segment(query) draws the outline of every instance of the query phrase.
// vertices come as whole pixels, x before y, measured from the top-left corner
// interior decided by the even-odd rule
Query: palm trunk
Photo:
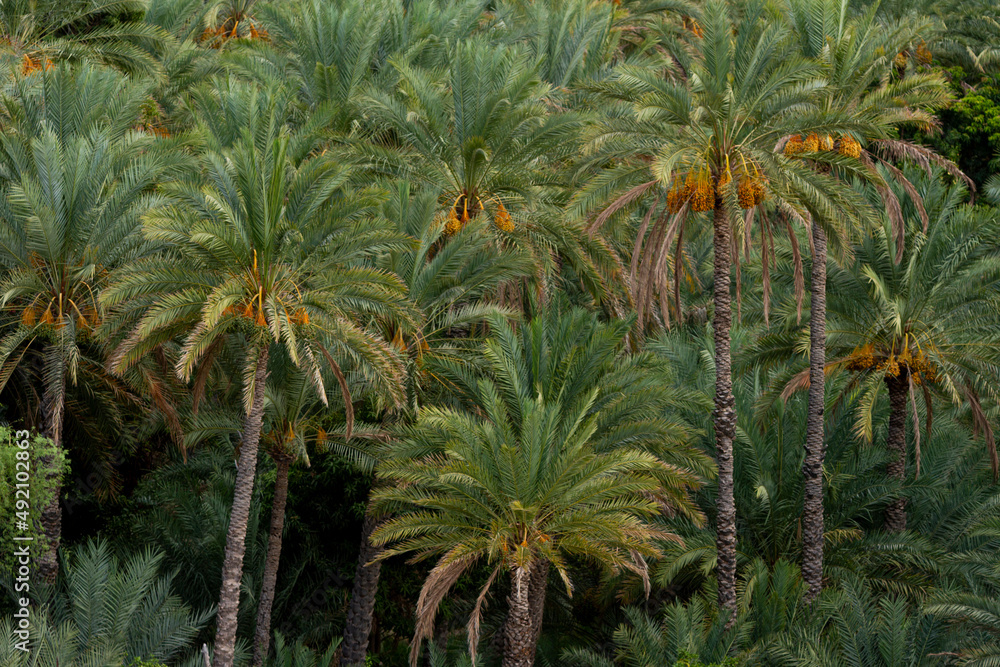
[[[808,588],[805,598],[807,602],[815,599],[822,590],[824,523],[823,488],[825,383],[825,308],[827,239],[821,227],[813,220],[812,229],[814,251],[811,276],[810,341],[808,408],[805,461],[803,467],[804,484],[802,573]]]
[[[55,470],[58,459],[54,456],[42,456],[39,462],[46,480],[46,488],[50,488],[52,494],[41,513],[40,519],[41,527],[45,537],[45,550],[40,556],[38,562],[38,573],[41,579],[48,583],[55,583],[59,572],[58,551],[61,540],[61,506],[60,499],[62,487],[61,471]],[[65,398],[61,391],[47,389],[43,399],[45,418],[45,437],[51,440],[57,453],[62,448],[61,437],[63,422],[63,409]]]
[[[548,576],[551,567],[547,560],[534,563],[529,582],[529,607],[534,639],[536,645],[540,638],[542,628],[544,608],[547,590]],[[512,617],[508,615],[494,636],[493,648],[499,655],[504,652],[508,635],[511,631],[509,627]]]
[[[261,667],[269,652],[272,607],[274,599],[282,542],[282,537],[288,488],[288,482],[291,457],[282,454],[275,457],[276,469],[276,477],[271,515],[271,521],[268,548],[264,571],[256,625],[253,660],[252,667]]]
[[[713,423],[716,443],[718,476],[717,519],[717,557],[718,599],[720,607],[729,613],[729,625],[735,622],[736,612],[735,572],[736,568],[736,515],[734,497],[733,441],[736,423],[735,403],[732,390],[730,339],[731,319],[730,269],[731,255],[731,234],[727,215],[721,194],[717,194],[714,212],[714,260],[713,287],[714,309],[713,326],[716,374]]]
[[[536,645],[534,626],[533,628],[530,599],[531,574],[523,568],[516,568],[512,573],[511,590],[508,597],[508,614],[505,626],[506,636],[504,641],[502,667],[533,667]]]
[[[218,611],[214,658],[214,667],[233,667],[240,591],[247,526],[255,477],[259,441],[264,413],[264,398],[267,370],[268,348],[265,343],[259,354],[254,375],[253,398],[251,409],[244,421],[233,503],[230,516],[223,567]]]
[[[384,547],[373,545],[370,538],[380,522],[367,512],[363,524],[361,545],[345,626],[341,663],[342,667],[353,667],[364,664],[372,626],[374,606],[380,574],[381,562],[373,560],[384,551]]]
[[[548,560],[535,563],[531,572],[529,595],[529,605],[533,630],[534,641],[536,646],[540,638],[542,628],[544,607],[545,603],[550,566]]]
[[[906,401],[908,389],[908,379],[904,376],[905,372],[901,367],[900,377],[887,378],[890,406],[890,410],[887,447],[891,456],[887,472],[891,478],[903,481],[906,475],[906,434],[905,430],[906,412]],[[886,511],[885,520],[885,529],[890,532],[900,532],[906,529],[906,499],[901,497],[891,502]]]

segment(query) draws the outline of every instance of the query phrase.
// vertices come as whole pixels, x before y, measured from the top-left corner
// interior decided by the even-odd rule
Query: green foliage
[[[90,540],[69,554],[63,554],[61,579],[54,588],[33,593],[41,606],[34,610],[30,643],[35,649],[31,654],[15,650],[12,620],[7,616],[0,627],[0,664],[11,667],[34,665],[46,667],[82,667],[86,665],[129,665],[137,662],[143,665],[186,664],[192,653],[192,641],[213,615],[214,611],[195,613],[172,592],[173,574],[163,574],[164,558],[162,553],[146,550],[121,559],[114,555],[108,543],[102,540]]]
[[[322,653],[314,651],[299,640],[289,644],[281,633],[275,633],[274,644],[274,657],[266,663],[270,667],[332,667],[335,663],[335,655],[340,642],[339,638],[335,639]]]
[[[721,662],[705,663],[700,661],[698,657],[692,654],[686,652],[682,653],[672,667],[737,667],[738,663],[735,657],[731,657],[727,658]]]
[[[139,657],[135,657],[131,663],[129,663],[127,667],[167,667],[162,663],[155,660],[146,660]]]
[[[983,184],[1000,166],[995,159],[1000,152],[1000,76],[994,75],[972,88],[963,91],[963,96],[941,114],[945,129],[940,139],[932,139],[940,144],[945,152],[958,163],[960,167],[978,183]]]
[[[30,657],[11,650],[11,618],[0,624],[0,664],[15,667],[199,667],[218,593],[250,370],[265,345],[270,350],[263,443],[273,454],[295,456],[275,603],[274,667],[328,667],[334,662],[373,478],[375,508],[392,515],[375,536],[385,547],[366,666],[402,667],[408,650],[432,667],[496,663],[508,595],[521,567],[551,563],[542,628],[535,664],[640,667],[1000,665],[1000,502],[995,441],[1000,408],[1000,227],[1000,193],[1000,13],[990,0],[708,0],[2,0],[0,7],[0,490],[0,542],[10,544],[16,531],[16,448],[7,424],[43,425],[59,446],[32,435],[32,536],[41,548],[40,512],[72,457],[75,477],[65,506],[62,577],[52,586],[37,584]],[[829,235],[823,594],[812,606],[800,603],[807,318],[808,229],[815,220]],[[715,494],[712,309],[714,230],[728,223],[733,238],[734,482],[738,609],[734,625],[716,606]],[[265,554],[271,463],[264,458],[251,501],[240,595],[237,665],[246,660]],[[919,349],[921,369],[906,406],[907,478],[885,479],[886,380]],[[665,200],[691,171],[719,185],[705,204],[721,213],[711,221]],[[831,148],[786,155],[785,141],[812,133],[862,147],[857,157]],[[906,497],[909,531],[888,535],[878,528],[889,500]],[[754,178],[766,194],[749,209],[737,186]],[[36,474],[52,458],[61,475]]]
[[[226,539],[229,512],[236,474],[231,451],[219,446],[197,452],[186,462],[162,465],[137,488],[132,498],[127,515],[116,527],[115,533],[127,538],[118,547],[125,550],[135,543],[152,545],[178,570],[172,580],[177,594],[194,609],[212,609],[221,581],[220,575]],[[254,496],[248,520],[245,577],[249,583],[259,581],[266,545],[266,530],[261,529],[262,502],[259,493]],[[253,614],[248,614],[244,621],[251,624]]]

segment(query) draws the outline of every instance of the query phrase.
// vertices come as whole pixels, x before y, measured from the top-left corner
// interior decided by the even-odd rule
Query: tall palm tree
[[[515,316],[511,310],[489,303],[488,296],[496,294],[501,285],[530,276],[532,267],[530,255],[516,246],[497,246],[481,220],[465,226],[446,242],[444,216],[440,215],[437,190],[426,189],[413,193],[409,181],[400,181],[382,210],[384,217],[395,225],[398,232],[415,239],[413,246],[382,255],[377,264],[399,276],[406,286],[408,296],[420,314],[420,326],[411,332],[394,321],[385,323],[384,334],[405,356],[407,365],[406,410],[394,419],[411,423],[424,403],[433,402],[445,390],[433,369],[436,360],[462,361],[481,342],[476,333],[488,315]],[[343,666],[363,664],[368,643],[380,573],[382,547],[371,543],[371,534],[384,517],[376,517],[370,509],[364,517],[360,552],[347,613],[341,659]],[[366,453],[374,463],[382,447],[368,447]]]
[[[0,391],[15,374],[27,374],[42,385],[41,408],[44,434],[61,450],[67,408],[79,415],[93,405],[67,400],[78,383],[91,398],[103,397],[113,413],[123,388],[104,371],[105,345],[99,330],[106,314],[99,298],[112,270],[150,251],[150,243],[142,238],[140,217],[163,204],[163,198],[153,193],[153,187],[177,164],[174,156],[159,149],[152,137],[123,130],[122,119],[138,113],[137,87],[112,74],[104,75],[86,67],[76,72],[63,68],[46,74],[38,86],[21,86],[19,99],[8,102],[7,111],[17,117],[16,129],[0,136],[0,196],[4,204],[0,209],[0,310]],[[57,552],[61,537],[60,480],[51,480],[57,490],[41,516],[47,543],[38,564],[41,576],[52,582],[58,570]],[[91,103],[106,105],[59,123],[63,113]]]
[[[256,667],[263,665],[268,656],[271,636],[271,616],[281,554],[290,467],[299,460],[309,465],[307,445],[323,446],[327,436],[324,426],[327,408],[316,394],[310,378],[303,369],[297,368],[285,354],[275,354],[270,363],[270,375],[265,392],[265,409],[267,424],[262,437],[266,448],[275,465],[275,478],[267,552],[258,603],[252,664]]]
[[[401,59],[395,62],[396,90],[372,90],[366,100],[372,137],[356,147],[374,170],[440,190],[439,209],[448,216],[447,233],[453,234],[479,215],[494,223],[487,228],[499,244],[513,243],[532,251],[539,283],[558,256],[571,266],[595,300],[613,300],[607,277],[617,268],[601,240],[587,237],[574,219],[563,216],[557,205],[565,183],[558,166],[572,154],[580,124],[578,113],[552,111],[553,87],[538,80],[537,67],[525,50],[517,46],[497,47],[479,36],[458,43],[450,52],[450,66],[445,70],[424,68]]]
[[[736,423],[730,355],[731,302],[729,269],[747,243],[736,239],[733,226],[747,236],[756,217],[767,239],[774,224],[764,212],[776,207],[780,218],[804,220],[810,216],[823,223],[860,216],[861,205],[848,189],[834,179],[775,152],[775,146],[794,133],[824,133],[856,126],[856,120],[817,108],[820,69],[788,48],[788,28],[768,19],[765,5],[754,1],[744,6],[739,17],[728,4],[715,0],[705,8],[701,37],[694,37],[690,47],[695,53],[686,72],[677,73],[673,60],[660,59],[648,67],[624,66],[615,77],[599,85],[599,90],[621,103],[593,130],[586,165],[594,166],[614,159],[615,166],[596,177],[577,195],[576,210],[586,212],[614,193],[621,195],[593,221],[594,232],[619,210],[644,200],[649,208],[636,239],[629,287],[643,320],[650,315],[658,292],[662,322],[669,324],[669,256],[675,246],[680,247],[685,221],[692,212],[711,212],[713,235],[713,323],[716,379],[714,424],[719,484],[716,521],[720,604],[735,618],[736,518],[733,496],[733,441]],[[680,263],[675,260],[674,296],[677,301]],[[848,161],[829,156],[824,158],[850,168]],[[840,229],[832,228],[835,240],[840,238]],[[660,72],[676,72],[665,80]]]
[[[847,371],[854,375],[845,389],[859,394],[855,428],[858,435],[869,441],[873,438],[875,410],[881,393],[886,390],[889,400],[887,446],[891,457],[887,475],[900,483],[906,479],[907,446],[906,433],[907,412],[913,412],[915,455],[919,475],[921,434],[917,424],[917,392],[923,393],[929,432],[934,392],[951,402],[969,406],[976,431],[984,433],[994,475],[998,467],[993,431],[981,406],[984,400],[994,401],[996,327],[988,312],[995,307],[1000,264],[991,235],[997,221],[987,212],[960,205],[967,192],[961,185],[947,186],[926,178],[920,181],[912,170],[907,175],[916,184],[931,222],[925,234],[916,206],[908,202],[903,210],[908,222],[900,262],[894,223],[885,218],[870,238],[863,239],[853,249],[854,259],[844,268],[830,268],[829,281],[826,375]],[[761,343],[768,356],[788,354],[794,345],[801,345],[798,332],[779,333]],[[896,532],[906,528],[906,500],[898,496],[886,509],[885,529]],[[781,380],[785,397],[803,386],[804,371],[796,374],[794,367]]]
[[[927,127],[934,125],[933,111],[947,100],[946,82],[937,74],[911,73],[903,79],[895,75],[893,56],[917,42],[917,31],[927,26],[877,20],[874,8],[852,18],[847,0],[789,0],[787,16],[802,55],[822,63],[828,79],[821,105],[880,127],[885,134],[864,147],[854,136],[825,137],[823,148],[847,155],[857,154],[880,195],[886,211],[891,213],[899,237],[903,229],[898,198],[882,179],[876,163],[887,164],[892,177],[914,197],[917,189],[889,161],[904,159],[943,164],[960,176],[956,167],[928,149],[898,139],[898,130],[905,125]],[[822,589],[824,524],[823,517],[823,487],[826,329],[825,322],[827,239],[822,226],[813,220],[810,226],[812,241],[808,407],[803,512],[802,517],[803,575],[809,586],[807,599],[814,599]],[[794,139],[785,144],[785,153],[795,155],[797,147]],[[829,166],[819,166],[837,176],[848,176]],[[922,210],[922,202],[917,195],[913,202]]]
[[[264,413],[265,385],[271,347],[276,346],[307,374],[321,401],[327,398],[320,368],[328,365],[340,384],[350,422],[352,412],[346,381],[335,359],[342,355],[359,358],[399,384],[396,356],[386,342],[364,326],[372,318],[392,316],[405,319],[402,287],[394,277],[361,264],[369,255],[393,247],[395,239],[370,221],[366,196],[343,189],[349,172],[321,155],[295,164],[288,155],[289,133],[274,112],[241,133],[231,150],[205,154],[200,177],[166,187],[177,203],[146,221],[146,237],[164,245],[164,255],[131,265],[104,295],[106,305],[126,307],[125,321],[135,324],[112,358],[112,368],[123,370],[160,345],[183,335],[175,372],[186,381],[210,366],[211,358],[225,339],[242,339],[246,352],[243,374],[243,424],[236,485],[223,568],[215,649],[215,665],[232,666],[245,534]]]

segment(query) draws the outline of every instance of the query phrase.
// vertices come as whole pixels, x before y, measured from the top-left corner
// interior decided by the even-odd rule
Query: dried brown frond
[[[599,214],[591,224],[587,228],[587,234],[592,235],[604,225],[610,217],[642,196],[645,192],[658,183],[658,180],[653,180],[634,187],[613,202]]]
[[[340,386],[345,408],[345,419],[346,423],[345,432],[345,439],[349,441],[352,434],[354,419],[354,411],[350,393],[345,376],[337,363],[323,345],[319,345],[319,349],[324,356],[331,368]]]
[[[876,139],[869,143],[884,159],[895,161],[911,161],[921,166],[930,175],[930,165],[938,166],[954,177],[964,182],[971,192],[976,192],[975,182],[969,177],[953,162],[942,156],[932,149],[908,141],[897,139]]]
[[[990,460],[994,483],[1000,478],[1000,464],[993,430],[983,409],[977,392],[969,384],[963,387],[970,410],[973,422],[973,437],[977,437],[981,432],[984,436]]]
[[[474,562],[475,558],[468,556],[450,560],[446,554],[432,570],[425,581],[418,599],[416,613],[416,626],[409,657],[411,667],[417,667],[422,641],[433,637],[434,620],[438,608],[441,602],[464,571]]]
[[[476,663],[478,645],[480,637],[480,626],[482,610],[484,606],[486,597],[492,584],[500,571],[499,564],[493,571],[478,595],[469,619],[467,626],[467,634],[470,657],[472,666],[475,667]]]
[[[926,234],[929,224],[929,218],[924,206],[923,199],[913,184],[904,176],[903,172],[894,166],[882,160],[883,164],[894,178],[904,189],[917,209],[920,218],[922,223],[922,229]]]

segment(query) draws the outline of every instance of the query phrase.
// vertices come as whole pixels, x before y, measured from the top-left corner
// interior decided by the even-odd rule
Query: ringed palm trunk
[[[891,478],[903,481],[906,475],[906,437],[905,430],[907,393],[909,388],[908,381],[902,370],[899,377],[888,377],[886,380],[888,388],[890,407],[887,447],[891,457],[886,471]],[[890,503],[886,511],[885,522],[885,529],[890,532],[900,532],[906,529],[906,498],[898,498]]]
[[[275,454],[276,472],[274,495],[271,513],[271,521],[268,546],[256,624],[253,660],[253,667],[261,667],[269,652],[271,621],[271,614],[276,588],[276,580],[282,545],[282,537],[288,488],[289,471],[292,459],[286,453]]]
[[[503,650],[502,667],[533,667],[537,640],[531,612],[531,572],[523,568],[516,568],[512,573],[511,589],[508,598],[508,613],[505,625],[505,635]],[[535,564],[532,569],[537,569],[539,564]]]
[[[40,556],[38,562],[38,573],[41,579],[48,583],[54,583],[58,575],[59,567],[57,552],[61,541],[61,506],[60,499],[62,487],[61,472],[55,470],[56,458],[52,456],[43,456],[40,460],[46,479],[46,488],[50,488],[52,493],[41,513],[40,518],[41,527],[46,541],[46,549]],[[45,437],[51,440],[57,452],[62,448],[61,435],[63,423],[63,407],[65,403],[65,397],[61,387],[56,389],[47,389],[43,401],[45,416]]]
[[[364,664],[372,626],[374,606],[380,574],[381,561],[374,560],[384,551],[384,547],[371,544],[371,535],[381,522],[370,514],[366,513],[363,525],[361,545],[345,626],[341,663],[342,667],[351,667]]]
[[[254,393],[251,409],[244,421],[233,503],[230,516],[224,560],[218,610],[214,660],[214,667],[233,667],[240,590],[247,526],[255,476],[259,441],[264,413],[264,399],[269,349],[265,343],[259,354],[254,375]]]
[[[813,220],[812,229],[814,252],[811,276],[810,337],[808,408],[805,461],[803,465],[804,487],[804,501],[802,521],[803,546],[802,565],[803,577],[808,586],[805,601],[813,601],[822,590],[824,522],[823,492],[824,430],[825,380],[825,298],[827,239],[821,227]]]
[[[736,515],[734,499],[734,477],[733,444],[736,422],[735,404],[732,387],[730,332],[732,322],[730,285],[731,233],[727,214],[721,194],[716,194],[713,225],[714,237],[713,301],[714,305],[713,328],[716,372],[713,423],[715,434],[718,474],[717,519],[717,557],[718,599],[720,607],[729,613],[728,626],[736,621],[736,591],[735,582],[736,560]]]

